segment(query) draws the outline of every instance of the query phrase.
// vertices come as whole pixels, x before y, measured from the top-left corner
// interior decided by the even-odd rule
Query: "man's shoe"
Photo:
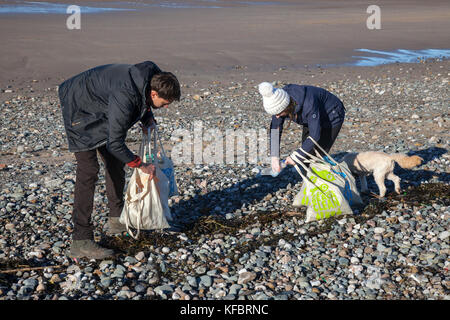
[[[119,222],[120,217],[109,217],[109,219],[107,225],[107,229],[106,234],[110,236],[112,235],[121,234],[127,231],[126,226]]]
[[[91,259],[102,259],[113,256],[114,252],[113,250],[102,247],[92,240],[73,240],[69,253],[69,257],[74,258],[81,258],[85,257]]]

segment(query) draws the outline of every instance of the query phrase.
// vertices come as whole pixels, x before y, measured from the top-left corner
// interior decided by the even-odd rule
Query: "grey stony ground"
[[[392,65],[389,73],[361,74],[357,77],[337,79],[319,83],[308,82],[329,89],[342,99],[347,108],[346,122],[331,152],[338,158],[348,151],[380,150],[420,155],[425,161],[420,167],[407,171],[396,167],[396,172],[402,179],[402,195],[395,195],[392,182],[387,182],[388,194],[384,200],[364,195],[365,205],[352,215],[324,222],[304,223],[304,210],[295,209],[290,205],[302,182],[294,170],[286,170],[277,178],[256,176],[263,163],[184,165],[175,166],[180,195],[169,200],[176,222],[170,230],[145,233],[136,241],[126,235],[106,238],[102,231],[107,219],[107,202],[102,168],[96,195],[94,222],[97,240],[117,251],[115,256],[103,261],[71,260],[65,254],[71,243],[71,208],[75,175],[75,158],[68,152],[55,87],[37,93],[29,89],[3,88],[0,106],[0,299],[249,299],[449,299],[450,172],[449,137],[449,61],[423,63],[413,70],[407,65]],[[165,146],[169,150],[180,141],[171,138],[176,128],[192,129],[194,120],[201,120],[204,129],[215,128],[224,133],[226,129],[268,128],[269,119],[263,112],[255,80],[229,83],[213,83],[202,86],[193,83],[183,84],[183,99],[168,109],[157,113]],[[296,147],[301,136],[301,128],[293,123],[282,137],[282,153],[286,156]],[[140,132],[136,125],[126,140],[133,150],[137,150]],[[371,177],[368,184],[372,191],[379,192]]]

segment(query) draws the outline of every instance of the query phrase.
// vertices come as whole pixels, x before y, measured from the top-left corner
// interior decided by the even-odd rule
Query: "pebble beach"
[[[106,237],[103,231],[108,215],[102,162],[96,194],[93,219],[96,240],[117,252],[113,257],[100,261],[82,259],[75,261],[65,255],[71,244],[71,211],[76,165],[74,156],[67,149],[56,86],[36,88],[40,83],[33,79],[21,86],[7,85],[2,88],[0,105],[0,300],[101,300],[207,300],[359,300],[363,299],[392,300],[449,300],[450,179],[449,130],[449,60],[438,59],[412,64],[393,64],[363,69],[351,67],[344,77],[341,70],[315,68],[303,73],[303,83],[320,86],[336,94],[347,107],[346,121],[331,153],[338,161],[345,153],[372,150],[421,156],[425,162],[410,171],[396,167],[395,172],[401,179],[402,194],[395,194],[391,181],[386,181],[387,195],[382,200],[371,195],[363,195],[364,206],[347,215],[325,221],[305,223],[305,209],[292,208],[293,199],[303,183],[294,168],[287,168],[276,178],[257,175],[266,163],[176,165],[175,172],[180,194],[168,200],[174,220],[172,229],[142,232],[137,241],[128,236]],[[204,128],[215,128],[223,132],[229,128],[269,129],[270,120],[263,111],[256,80],[243,76],[236,79],[205,82],[182,81],[182,100],[156,113],[165,149],[169,152],[178,142],[172,135],[178,128],[192,130],[194,121],[201,120]],[[297,147],[302,128],[293,123],[282,136],[281,153],[284,157]],[[279,88],[296,78],[288,70],[280,69],[273,84]],[[136,152],[140,139],[140,129],[137,125],[129,133],[126,144]],[[368,180],[370,191],[379,192],[371,176]],[[128,167],[127,178],[132,174]]]

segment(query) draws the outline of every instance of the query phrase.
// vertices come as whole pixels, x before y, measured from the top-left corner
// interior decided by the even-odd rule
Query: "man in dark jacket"
[[[77,165],[73,211],[73,240],[69,256],[76,258],[81,257],[100,259],[112,255],[113,251],[99,246],[93,239],[93,226],[91,219],[93,208],[95,184],[98,179],[99,166],[97,156],[98,152],[105,164],[106,190],[109,209],[108,234],[114,234],[125,231],[125,227],[118,221],[124,204],[123,193],[125,182],[125,164],[133,168],[138,167],[153,178],[155,167],[150,164],[146,164],[126,146],[125,141],[128,130],[139,121],[145,131],[155,122],[152,110],[168,106],[172,102],[180,99],[180,86],[176,77],[171,72],[162,72],[154,62],[146,61],[135,65],[121,64],[102,65],[83,72],[67,80],[60,85],[58,92],[61,104],[63,119],[70,151],[75,153]]]
[[[281,171],[280,162],[280,147],[281,135],[283,131],[283,126],[287,118],[303,126],[301,142],[301,148],[308,153],[312,153],[315,147],[312,141],[306,137],[311,136],[322,148],[328,152],[331,148],[342,126],[345,116],[345,108],[341,100],[331,93],[322,88],[306,85],[289,84],[281,89],[274,89],[272,85],[268,82],[264,82],[259,85],[259,90],[263,98],[263,103],[265,111],[270,114],[272,118],[270,127],[271,131],[271,147],[272,171],[277,172]],[[286,161],[286,164],[295,165],[294,161],[289,156]],[[300,148],[296,151],[304,157],[305,155]]]

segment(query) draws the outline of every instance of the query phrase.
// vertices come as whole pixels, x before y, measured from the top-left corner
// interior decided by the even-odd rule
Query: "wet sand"
[[[35,90],[58,85],[64,79],[94,66],[110,63],[136,63],[146,60],[154,60],[162,69],[175,72],[183,84],[195,83],[207,84],[213,81],[224,82],[267,79],[276,81],[280,77],[298,82],[308,78],[308,72],[325,73],[315,65],[342,64],[354,61],[352,56],[361,54],[354,49],[363,48],[379,50],[445,48],[449,46],[450,8],[448,1],[428,1],[407,0],[403,1],[374,1],[381,9],[381,30],[369,30],[366,25],[368,5],[366,1],[282,1],[278,4],[262,5],[244,5],[235,1],[219,2],[224,8],[181,9],[149,7],[136,11],[81,15],[81,30],[67,30],[66,25],[67,14],[49,14],[45,15],[25,14],[0,15],[0,35],[2,42],[0,49],[0,88],[5,89],[8,85],[13,89],[32,85]],[[354,67],[327,68],[328,77],[334,78],[353,72]],[[83,5],[100,5],[84,1]],[[204,2],[210,6],[216,2]],[[199,1],[187,2],[197,5]]]

